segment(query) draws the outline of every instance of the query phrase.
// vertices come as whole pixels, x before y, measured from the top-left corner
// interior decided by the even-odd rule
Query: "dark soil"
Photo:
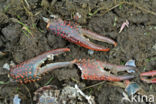
[[[156,70],[156,4],[156,0],[130,0],[130,2],[122,3],[121,0],[46,0],[0,0],[0,51],[9,53],[4,57],[0,57],[0,71],[3,71],[2,67],[5,62],[10,63],[11,60],[18,64],[36,56],[46,51],[58,48],[62,48],[66,47],[72,50],[65,55],[58,56],[56,61],[69,61],[75,59],[89,59],[97,59],[102,61],[106,61],[111,63],[121,65],[130,59],[134,59],[136,61],[136,65],[138,69],[137,74],[138,76],[134,79],[132,81],[136,82],[149,94],[156,94],[156,85],[154,84],[148,84],[141,81],[139,77],[138,77],[140,73],[145,71]],[[45,76],[39,81],[35,83],[24,84],[10,83],[0,85],[0,104],[11,104],[13,98],[15,94],[19,94],[19,96],[22,100],[21,104],[29,104],[34,103],[32,99],[33,97],[33,92],[40,87],[44,86],[52,77],[54,79],[48,84],[52,85],[56,85],[58,88],[62,88],[64,84],[69,85],[73,85],[76,83],[82,88],[98,83],[100,81],[88,81],[80,79],[81,73],[76,66],[72,66],[64,68],[57,69],[49,73]],[[58,15],[64,20],[68,20],[76,22],[82,26],[82,28],[85,28],[102,35],[113,39],[118,43],[117,47],[114,47],[105,43],[99,43],[112,49],[108,52],[96,52],[92,55],[88,55],[88,49],[78,46],[63,39],[54,35],[46,29],[46,23],[42,19],[42,17],[48,17],[52,14]],[[95,100],[97,104],[120,104],[123,96],[122,93],[125,90],[122,88],[109,85],[105,82],[104,84],[84,90],[87,95],[91,95],[95,96]],[[127,19],[130,23],[128,28],[126,28],[119,34],[120,27]],[[0,81],[5,82],[9,81],[8,75],[3,73],[0,78]],[[77,12],[81,15],[80,19],[75,20],[74,16]],[[30,28],[26,30],[24,26]],[[27,5],[25,1],[27,1],[29,5]],[[15,21],[16,18],[20,22]],[[132,102],[137,104],[139,102]],[[155,96],[155,102],[156,100],[156,95]],[[146,102],[141,102],[144,104]],[[21,23],[26,24],[22,25]],[[124,103],[130,104],[126,102]]]

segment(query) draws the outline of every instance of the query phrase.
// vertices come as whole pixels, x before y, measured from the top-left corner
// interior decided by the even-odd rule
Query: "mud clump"
[[[52,0],[1,0],[0,3],[0,51],[9,53],[9,55],[0,59],[1,68],[5,62],[9,63],[12,59],[16,64],[18,64],[34,57],[46,51],[58,48],[70,48],[71,52],[67,53],[66,56],[60,56],[54,61],[63,61],[77,59],[95,59],[108,62],[114,64],[122,65],[129,60],[132,59],[136,61],[136,65],[138,69],[136,74],[138,75],[142,72],[153,70],[155,70],[156,62],[155,43],[156,45],[156,21],[155,17],[156,15],[155,11],[156,7],[156,0],[138,0],[133,2],[124,0],[130,4],[119,4],[122,2],[119,0]],[[69,42],[66,40],[49,32],[46,28],[46,23],[43,22],[42,17],[49,18],[50,14],[58,15],[63,20],[75,22],[79,24],[83,28],[89,29],[89,30],[110,38],[117,42],[116,48],[108,44],[103,43],[99,43],[99,45],[110,48],[110,52],[98,52],[94,51],[94,54],[88,56],[88,49],[79,46]],[[63,68],[49,73],[42,77],[43,80],[36,82],[37,84],[33,83],[27,84],[26,88],[21,85],[15,84],[17,85],[12,86],[8,84],[4,87],[0,84],[0,100],[4,103],[9,104],[12,100],[13,96],[17,94],[24,96],[21,101],[24,104],[29,104],[32,102],[33,92],[39,88],[37,86],[41,87],[48,83],[48,84],[53,85],[57,85],[60,89],[64,84],[75,83],[79,84],[82,83],[87,87],[100,82],[96,81],[88,81],[80,79],[81,74],[75,65],[69,68]],[[105,81],[105,84],[94,87],[89,88],[84,91],[87,95],[91,95],[95,96],[95,101],[99,104],[108,103],[108,102],[112,104],[121,103],[123,89],[118,87],[113,87],[109,85]],[[138,83],[143,88],[150,93],[156,92],[156,85],[152,84],[146,84],[141,81],[139,77],[132,79],[132,80]],[[119,31],[122,23],[127,20],[129,21],[129,27],[124,28],[124,29],[120,34]],[[77,20],[73,19],[77,12],[82,17]],[[1,76],[1,81],[6,81],[7,74],[6,76]],[[12,17],[20,21],[20,23],[11,21]],[[30,29],[27,30],[22,27],[26,26]],[[54,79],[50,80],[51,76]],[[98,44],[97,41],[94,42]],[[10,89],[12,90],[5,90]]]
[[[20,30],[21,26],[17,24],[18,25],[9,24],[8,26],[2,29],[2,33],[5,38],[5,40],[11,43],[15,43],[19,40],[19,36],[21,32]]]
[[[9,19],[8,21],[8,16],[1,12],[0,13],[0,23],[1,23],[0,27],[3,27],[4,24],[8,23]]]
[[[31,34],[33,34],[33,38],[29,33],[29,37],[28,38],[25,34],[21,34],[18,44],[20,45],[17,48],[16,46],[14,50],[13,48],[13,53],[14,51],[13,56],[14,58],[17,63],[24,62],[24,61],[34,57],[40,54],[45,51],[52,50],[49,48],[49,44],[48,46],[47,43],[45,36],[44,38],[43,35],[37,31],[35,33],[35,31]]]

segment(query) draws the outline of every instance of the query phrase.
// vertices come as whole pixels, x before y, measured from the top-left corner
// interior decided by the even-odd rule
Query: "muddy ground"
[[[76,66],[72,66],[55,70],[49,73],[45,76],[39,81],[35,83],[23,84],[14,84],[8,83],[9,79],[6,72],[2,69],[3,64],[12,61],[18,64],[36,56],[43,52],[53,49],[67,47],[72,50],[65,55],[62,55],[57,58],[56,61],[68,61],[72,60],[76,58],[78,59],[83,58],[88,59],[97,59],[102,61],[106,61],[115,64],[122,65],[130,59],[134,59],[138,68],[137,75],[132,81],[136,82],[145,90],[147,95],[150,94],[155,94],[156,90],[156,84],[148,84],[141,81],[138,76],[142,72],[156,70],[156,0],[132,0],[128,1],[120,0],[47,0],[0,0],[0,51],[8,54],[0,57],[0,67],[1,75],[0,79],[1,83],[0,88],[0,104],[11,104],[13,98],[15,94],[19,94],[19,95],[22,100],[21,104],[34,104],[37,102],[33,102],[33,92],[40,87],[44,86],[47,82],[51,85],[55,85],[61,89],[65,85],[74,85],[76,82],[80,87],[82,89],[95,84],[99,83],[101,81],[90,81],[82,80],[80,76],[81,73]],[[105,43],[98,43],[112,49],[108,52],[96,52],[92,55],[88,54],[88,49],[83,48],[67,41],[57,36],[50,32],[46,28],[46,23],[42,19],[42,17],[49,17],[51,14],[55,14],[60,16],[64,20],[69,20],[75,22],[79,24],[84,28],[88,29],[102,35],[113,39],[118,43],[117,47],[114,47]],[[86,94],[95,96],[95,100],[97,104],[120,104],[123,96],[122,93],[125,89],[111,85],[106,82],[105,83],[83,90]],[[127,19],[130,23],[128,29],[127,27],[119,34],[120,27]],[[81,18],[75,20],[74,17],[76,13],[80,13]],[[144,101],[139,104],[146,104]],[[128,104],[130,102],[123,102]],[[139,102],[132,102],[137,104]],[[156,96],[155,99],[156,102]]]

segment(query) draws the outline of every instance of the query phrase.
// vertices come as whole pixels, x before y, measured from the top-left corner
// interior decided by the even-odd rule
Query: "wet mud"
[[[101,81],[87,81],[81,79],[81,73],[79,69],[75,65],[55,70],[43,76],[41,80],[34,83],[22,84],[12,83],[8,83],[9,80],[7,72],[3,73],[4,69],[3,68],[4,63],[10,63],[11,60],[16,64],[18,64],[36,56],[46,51],[58,48],[70,48],[71,51],[63,55],[56,57],[55,61],[69,61],[75,59],[97,59],[102,61],[106,61],[114,64],[123,65],[129,60],[132,59],[136,61],[136,65],[138,69],[136,73],[137,77],[131,80],[136,82],[145,90],[147,94],[155,94],[156,90],[156,84],[149,84],[145,83],[140,80],[139,75],[142,72],[153,70],[156,70],[156,11],[156,0],[145,0],[133,1],[129,2],[118,0],[0,0],[0,52],[6,52],[8,55],[0,57],[0,69],[1,73],[0,81],[3,82],[0,86],[0,104],[11,104],[13,98],[15,94],[19,94],[19,97],[22,99],[21,104],[37,104],[33,100],[33,92],[39,88],[47,84],[56,86],[59,88],[63,88],[64,85],[74,85],[75,83],[79,85],[81,90],[82,89],[92,85],[99,83]],[[88,50],[75,44],[71,43],[64,39],[55,35],[46,29],[46,24],[41,17],[45,17],[49,18],[51,14],[57,15],[63,19],[77,23],[83,28],[84,28],[97,33],[103,36],[106,36],[116,41],[117,43],[117,47],[104,43],[93,41],[96,43],[112,49],[108,52],[96,52],[95,50],[93,55],[88,54]],[[100,85],[83,90],[87,95],[91,95],[95,96],[95,100],[97,104],[120,104],[123,96],[122,94],[125,89],[118,87],[110,85],[106,82]],[[130,24],[120,34],[119,31],[121,26],[127,19]],[[76,13],[80,14],[82,18],[75,19]],[[129,102],[123,102],[126,104],[132,104]],[[139,104],[147,104],[145,101]],[[138,104],[138,102],[132,102],[134,103]],[[155,102],[156,100],[156,94],[155,96]]]

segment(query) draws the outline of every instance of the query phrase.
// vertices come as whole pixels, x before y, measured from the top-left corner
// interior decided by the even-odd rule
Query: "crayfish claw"
[[[83,78],[81,79],[92,80],[101,80],[116,81],[120,81],[134,78],[134,75],[127,75],[123,76],[117,75],[118,73],[116,72],[123,71],[127,70],[123,68],[125,67],[126,69],[127,67],[125,66],[119,66],[111,64],[107,63],[108,62],[103,62],[96,60],[91,60],[87,59],[89,60],[82,59],[84,60],[80,60],[76,62],[76,64],[81,71],[82,73],[81,77]],[[121,70],[120,70],[116,68],[120,67]]]
[[[24,83],[31,82],[38,80],[42,77],[40,76],[48,72],[54,70],[52,69],[60,68],[70,65],[74,64],[75,62],[76,61],[62,62],[51,63],[52,60],[53,62],[54,56],[57,56],[65,52],[70,51],[70,49],[68,48],[59,48],[61,49],[57,49],[49,51],[37,56],[22,63],[10,69],[10,73],[9,74],[12,79],[16,80],[16,82]]]
[[[145,72],[141,73],[140,76],[141,80],[147,83],[156,83],[156,78],[154,78],[156,75],[156,70],[151,70],[153,71]],[[150,78],[147,77],[152,77]]]

